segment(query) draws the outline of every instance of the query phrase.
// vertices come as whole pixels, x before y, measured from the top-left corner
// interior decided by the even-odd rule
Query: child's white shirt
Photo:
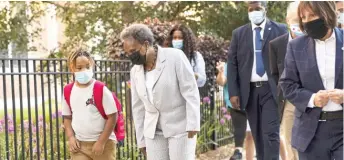
[[[72,107],[72,113],[64,97],[62,99],[62,114],[67,116],[72,115],[72,127],[75,133],[76,138],[81,141],[97,141],[100,135],[104,130],[106,120],[101,116],[94,103],[93,96],[92,98],[93,93],[93,89],[95,80],[92,84],[85,88],[81,88],[76,85],[74,85],[71,92],[70,103]],[[103,100],[102,98],[103,105],[106,115],[109,115],[117,112],[116,104],[110,91],[106,86],[103,89]],[[109,138],[110,140],[116,140],[116,137],[113,131]]]

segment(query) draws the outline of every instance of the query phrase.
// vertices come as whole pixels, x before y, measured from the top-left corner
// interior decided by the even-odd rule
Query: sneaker
[[[234,152],[234,153],[230,158],[230,160],[242,160],[242,154],[237,148]]]

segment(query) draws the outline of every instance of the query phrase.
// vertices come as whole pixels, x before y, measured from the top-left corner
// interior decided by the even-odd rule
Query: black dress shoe
[[[237,148],[234,152],[234,153],[230,158],[230,160],[242,160],[242,154]]]

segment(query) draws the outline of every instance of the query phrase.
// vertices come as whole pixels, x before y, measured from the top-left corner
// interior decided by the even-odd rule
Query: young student
[[[70,94],[69,105],[64,94],[62,101],[64,124],[67,137],[69,141],[69,147],[71,154],[71,159],[76,160],[116,160],[116,137],[114,132],[114,128],[116,124],[117,112],[116,104],[112,94],[107,87],[103,88],[102,104],[106,115],[107,115],[107,119],[103,118],[95,105],[93,90],[94,85],[96,81],[93,77],[93,72],[94,62],[89,53],[79,50],[78,50],[69,55],[68,62],[71,72],[74,74],[75,80]]]

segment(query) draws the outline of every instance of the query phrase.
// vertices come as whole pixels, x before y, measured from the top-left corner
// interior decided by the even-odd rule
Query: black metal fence
[[[65,136],[62,125],[61,98],[64,85],[72,80],[72,74],[70,73],[65,59],[18,59],[0,58],[0,159],[6,160],[39,159],[69,159],[68,141]],[[131,66],[130,61],[97,60],[95,70],[95,78],[107,83],[108,88],[116,93],[123,106],[123,111],[125,116],[127,136],[123,145],[117,148],[117,155],[118,159],[128,160],[145,159],[138,150],[136,145],[135,134],[133,123],[131,116],[130,77],[129,73]],[[217,125],[223,116],[221,108],[223,105],[222,94],[215,91],[209,91],[209,87],[205,87],[200,89],[201,98],[202,130],[198,137],[198,153],[201,153],[229,143],[231,136],[231,130],[228,122],[221,126]]]

